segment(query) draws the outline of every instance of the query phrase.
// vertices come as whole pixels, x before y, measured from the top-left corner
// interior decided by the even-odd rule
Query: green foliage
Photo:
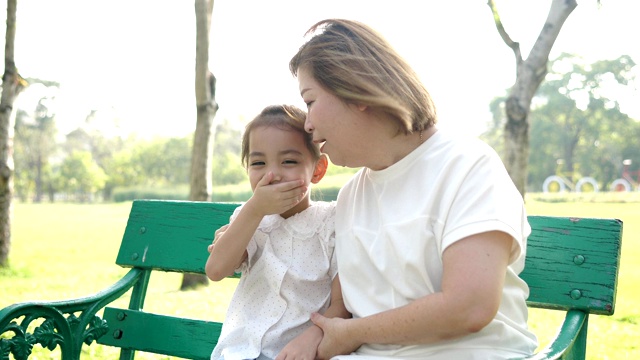
[[[180,186],[160,187],[132,186],[133,187],[119,187],[114,189],[112,193],[112,200],[115,202],[121,202],[130,201],[138,199],[148,199],[171,200],[188,200],[189,190],[187,185],[178,185]]]
[[[34,109],[24,110],[17,110],[14,137],[14,159],[15,169],[14,182],[16,194],[24,201],[33,197],[36,203],[43,198],[46,191],[52,188],[52,177],[49,159],[56,155],[55,137],[57,132],[55,124],[55,114],[49,108],[52,102],[52,96],[44,95],[39,100]],[[43,86],[37,86],[34,91],[46,91]]]
[[[236,184],[249,180],[246,171],[240,160],[241,148],[242,132],[232,121],[225,119],[216,126],[213,156],[213,173],[212,180],[214,187],[222,185]]]
[[[143,173],[140,165],[134,162],[132,158],[132,152],[125,150],[114,154],[112,158],[108,159],[105,163],[105,172],[109,174],[109,178],[104,188],[105,198],[112,198],[114,196],[114,189],[118,187],[126,187],[131,185],[144,183]]]
[[[336,200],[340,189],[340,187],[313,187],[311,194],[311,199],[315,201],[331,201]]]
[[[104,187],[107,177],[103,170],[93,161],[91,153],[84,151],[79,151],[73,153],[64,160],[60,167],[59,180],[59,184],[58,188],[67,193],[76,195],[80,201],[85,201],[89,199],[101,189]]]
[[[489,107],[492,114],[492,118],[491,121],[487,127],[487,131],[481,135],[481,138],[490,145],[500,154],[504,153],[504,128],[506,121],[505,103],[507,98],[506,92],[504,95],[496,97],[490,102]]]
[[[218,153],[214,152],[213,161],[213,172],[212,181],[214,186],[218,185],[237,184],[248,180],[247,172],[241,164],[240,155],[226,150],[222,150]]]
[[[95,112],[91,112],[87,118],[88,125],[76,129],[65,135],[65,140],[60,147],[67,156],[78,151],[86,151],[90,152],[95,162],[105,170],[105,164],[112,155],[123,149],[126,145],[124,139],[117,137],[108,137],[99,129],[92,128],[91,119],[96,116]]]
[[[23,201],[39,200],[46,194],[51,202],[58,199],[90,201],[100,198],[107,200],[122,201],[147,198],[180,200],[188,198],[190,177],[192,136],[169,138],[140,139],[133,135],[126,138],[106,134],[101,130],[109,120],[96,111],[90,111],[83,125],[65,135],[63,143],[55,140],[55,117],[46,106],[53,100],[44,96],[31,113],[22,110],[17,113],[15,158],[16,162],[15,185],[17,195]],[[248,185],[232,190],[225,186],[235,184],[242,184],[248,181],[247,173],[240,160],[242,129],[233,121],[225,119],[216,125],[213,153],[212,177],[214,188],[211,198],[215,201],[244,201],[252,195]],[[354,169],[330,166],[326,177],[355,173]],[[337,193],[337,188],[322,192],[318,189],[313,192],[314,198],[333,199]],[[94,197],[99,190],[102,196]]]
[[[252,194],[251,190],[243,186],[243,190],[238,189],[234,191],[226,191],[222,189],[214,189],[212,192],[212,201],[217,202],[242,202],[246,201],[250,198]]]
[[[138,199],[182,200],[188,200],[189,194],[189,186],[185,184],[180,185],[161,187],[134,186],[128,187],[118,187],[113,190],[112,196],[112,200],[116,202],[121,202],[130,201]],[[241,184],[214,187],[212,193],[212,201],[219,202],[242,202],[248,200],[252,193],[248,184]]]
[[[186,184],[161,187],[141,186],[118,187],[113,190],[112,196],[112,200],[116,202],[123,202],[138,199],[188,200],[189,188]],[[313,201],[329,201],[336,200],[340,188],[353,176],[348,171],[342,174],[325,176],[319,184],[313,186],[311,196]],[[249,199],[252,194],[251,188],[247,180],[237,184],[222,185],[214,186],[212,192],[212,201],[219,202],[243,202]]]
[[[333,177],[339,175],[345,175],[349,177],[354,174],[361,169],[359,168],[351,168],[347,167],[337,166],[332,163],[330,163],[324,178],[331,177]],[[325,182],[325,178],[321,182],[321,183]]]
[[[131,160],[140,170],[144,183],[139,185],[154,185],[159,186],[168,185],[185,184],[189,182],[189,175],[191,154],[190,149],[190,139],[186,137],[181,138],[158,138],[148,141],[141,142],[133,148]]]
[[[634,159],[634,166],[640,166],[640,149],[634,141],[640,134],[640,123],[621,111],[617,98],[625,91],[634,79],[632,70],[635,64],[629,56],[622,56],[614,60],[604,60],[589,64],[577,57],[569,54],[563,54],[550,63],[550,70],[533,100],[530,115],[530,145],[528,186],[530,191],[540,191],[543,181],[549,176],[559,172],[576,182],[579,177],[588,176],[595,178],[600,184],[601,189],[606,188],[611,181],[620,177],[623,159]],[[490,129],[481,137],[500,152],[504,122],[503,98],[498,97],[491,103],[491,109],[494,115]],[[563,168],[557,169],[557,159],[562,159]]]

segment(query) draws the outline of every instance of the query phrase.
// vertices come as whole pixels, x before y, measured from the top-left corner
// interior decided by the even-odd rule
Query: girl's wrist
[[[243,209],[249,213],[247,214],[255,218],[261,220],[265,215],[261,213],[260,208],[256,203],[256,201],[254,197],[253,196],[244,204]]]

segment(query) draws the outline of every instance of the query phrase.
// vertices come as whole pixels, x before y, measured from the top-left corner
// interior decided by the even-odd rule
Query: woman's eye
[[[309,101],[307,102],[306,103],[308,109],[311,105],[312,105],[314,101]]]

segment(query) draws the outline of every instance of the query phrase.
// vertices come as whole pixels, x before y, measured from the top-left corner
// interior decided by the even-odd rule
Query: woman
[[[526,239],[530,232],[523,201],[496,153],[485,144],[475,139],[460,138],[436,128],[436,111],[431,97],[412,69],[379,34],[365,25],[354,21],[331,19],[316,23],[308,32],[314,34],[290,61],[290,70],[298,79],[301,96],[309,108],[305,128],[335,165],[363,168],[340,190],[336,210],[336,251],[344,302],[353,319],[330,319],[314,313],[311,320],[325,332],[317,353],[322,358],[350,354],[359,358],[502,359],[532,354],[538,344],[536,338],[527,328],[527,284],[518,277],[524,266]]]

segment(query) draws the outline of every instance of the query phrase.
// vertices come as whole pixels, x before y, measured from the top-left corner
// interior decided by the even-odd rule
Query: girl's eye
[[[299,162],[295,160],[286,160],[282,162],[284,163],[282,164],[296,164]]]
[[[266,164],[262,161],[255,161],[250,163],[250,166],[263,166]]]
[[[313,101],[309,101],[307,102],[306,103],[308,109],[314,102],[315,101]]]

